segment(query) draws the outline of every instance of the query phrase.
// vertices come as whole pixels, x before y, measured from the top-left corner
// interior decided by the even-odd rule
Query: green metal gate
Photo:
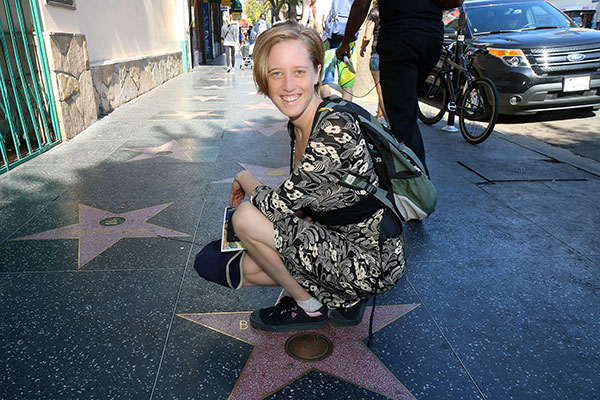
[[[47,150],[60,142],[60,133],[50,79],[50,73],[42,33],[37,0],[0,0],[0,45],[1,49],[0,66],[0,174],[29,159]]]

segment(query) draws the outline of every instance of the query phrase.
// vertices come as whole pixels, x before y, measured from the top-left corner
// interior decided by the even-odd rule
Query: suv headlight
[[[525,66],[529,64],[522,50],[518,49],[504,49],[488,48],[490,54],[501,59],[506,66],[512,67]]]

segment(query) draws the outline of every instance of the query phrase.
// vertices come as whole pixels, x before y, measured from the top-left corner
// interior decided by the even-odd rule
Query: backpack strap
[[[338,183],[343,186],[357,190],[364,190],[375,196],[376,198],[393,212],[399,220],[403,220],[402,219],[395,207],[388,197],[389,192],[383,189],[372,184],[364,178],[357,175],[350,173],[348,173],[342,177]]]

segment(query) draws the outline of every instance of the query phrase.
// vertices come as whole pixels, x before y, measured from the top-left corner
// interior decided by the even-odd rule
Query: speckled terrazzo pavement
[[[599,177],[549,151],[547,147],[523,146],[498,133],[479,146],[468,145],[459,134],[442,133],[437,127],[422,126],[430,170],[439,193],[438,210],[424,222],[405,224],[409,264],[407,274],[395,289],[377,298],[373,347],[366,347],[368,309],[362,324],[353,328],[329,327],[315,331],[332,342],[331,354],[319,361],[299,361],[286,352],[285,344],[294,333],[262,333],[248,326],[248,312],[274,304],[281,291],[276,288],[246,288],[235,292],[201,280],[192,267],[194,256],[204,244],[218,237],[231,181],[236,172],[246,168],[267,184],[276,185],[286,176],[290,147],[283,118],[265,97],[256,95],[249,70],[226,74],[222,66],[204,66],[169,82],[103,118],[70,141],[0,176],[0,399],[532,399],[600,399],[600,321]],[[357,101],[372,111],[377,106],[373,99]]]

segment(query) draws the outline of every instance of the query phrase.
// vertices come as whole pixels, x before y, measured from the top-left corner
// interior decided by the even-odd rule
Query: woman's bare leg
[[[282,286],[296,301],[304,301],[313,297],[302,288],[286,269],[278,253],[275,249],[273,224],[255,207],[249,202],[243,202],[237,209],[232,219],[235,232],[245,246],[246,253],[243,259],[244,280],[250,285],[266,284],[270,286],[277,285]]]
[[[377,120],[383,115],[389,128],[391,126],[385,110],[385,109],[381,87],[379,83],[380,75],[379,71],[371,71],[372,76],[374,81],[376,85],[376,89],[378,96],[378,101]]]

